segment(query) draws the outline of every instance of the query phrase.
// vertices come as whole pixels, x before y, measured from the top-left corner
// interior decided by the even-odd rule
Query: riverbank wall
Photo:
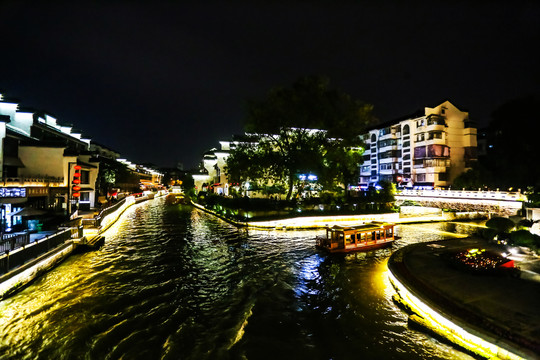
[[[123,204],[112,212],[99,221],[100,226],[95,228],[87,228],[83,229],[83,236],[78,238],[72,238],[32,259],[0,276],[0,300],[13,294],[29,284],[41,275],[50,270],[74,253],[79,249],[88,249],[88,244],[92,244],[96,238],[101,237],[104,232],[117,221],[126,210],[133,205],[146,201],[154,197],[144,196],[140,197],[128,196]],[[26,251],[38,241],[16,250],[21,251]],[[156,198],[167,194],[160,192],[155,196]]]
[[[370,222],[374,221],[389,222],[399,224],[413,223],[440,222],[457,220],[464,221],[484,219],[488,217],[488,213],[478,212],[445,212],[440,209],[435,208],[415,207],[407,207],[406,211],[398,213],[368,214],[327,216],[300,216],[264,221],[238,221],[225,217],[218,213],[192,201],[191,203],[194,207],[220,218],[225,221],[237,226],[263,230],[312,230],[323,229],[329,226],[355,224]]]

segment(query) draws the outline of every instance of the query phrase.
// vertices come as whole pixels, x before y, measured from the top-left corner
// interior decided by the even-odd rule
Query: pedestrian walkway
[[[389,268],[393,276],[416,297],[447,319],[458,324],[468,332],[519,356],[529,359],[540,358],[540,306],[538,302],[540,295],[540,283],[537,271],[538,258],[533,255],[521,254],[513,259],[518,267],[523,262],[526,271],[521,278],[507,276],[470,273],[452,267],[445,259],[444,254],[450,251],[464,250],[473,248],[496,249],[494,245],[490,245],[483,239],[466,238],[441,241],[434,243],[415,244],[399,250],[389,259]]]

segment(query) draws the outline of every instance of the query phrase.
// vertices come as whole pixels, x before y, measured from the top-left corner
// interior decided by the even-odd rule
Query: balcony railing
[[[498,191],[484,191],[480,190],[476,191],[462,190],[440,190],[436,189],[432,190],[421,190],[405,189],[400,191],[397,195],[402,196],[436,197],[441,198],[475,199],[480,200],[490,200],[513,201],[525,201],[527,200],[526,196],[519,191],[515,192]]]
[[[62,186],[66,186],[64,182],[64,177],[54,177],[43,175],[38,175],[34,176],[5,177],[2,182],[4,186],[55,186],[59,187]]]

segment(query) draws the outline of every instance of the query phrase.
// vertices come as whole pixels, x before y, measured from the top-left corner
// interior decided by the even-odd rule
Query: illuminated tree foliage
[[[328,79],[317,77],[305,77],[298,80],[289,88],[280,87],[271,89],[264,100],[248,102],[248,113],[245,126],[248,136],[232,152],[227,162],[227,172],[232,181],[251,181],[259,187],[272,185],[283,186],[287,191],[287,201],[291,198],[294,186],[298,181],[298,174],[314,173],[323,189],[334,190],[336,184],[345,185],[355,180],[358,175],[358,166],[362,161],[363,145],[358,135],[364,132],[366,126],[373,121],[372,106],[352,98],[340,90],[328,88]]]

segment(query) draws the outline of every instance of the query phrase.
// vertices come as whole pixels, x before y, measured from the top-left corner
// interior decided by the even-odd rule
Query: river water
[[[386,262],[393,250],[411,243],[449,238],[456,232],[463,233],[474,231],[474,226],[450,224],[422,224],[396,226],[396,233],[402,237],[393,248],[347,255],[329,255],[314,249],[314,237],[322,231],[254,231],[237,228],[190,206],[166,204],[163,198],[130,207],[119,221],[105,233],[105,245],[98,251],[74,255],[18,293],[0,302],[0,358],[5,359],[291,359],[470,359],[470,357],[422,333],[407,329],[407,317],[390,300],[394,292],[388,280]]]

